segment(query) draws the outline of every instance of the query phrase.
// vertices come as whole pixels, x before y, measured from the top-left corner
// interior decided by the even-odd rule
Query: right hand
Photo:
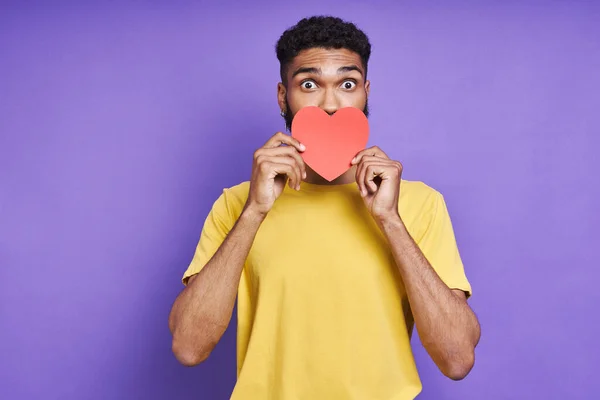
[[[279,131],[273,136],[260,148],[254,154],[250,189],[246,207],[264,217],[269,212],[275,201],[281,194],[287,182],[292,189],[299,190],[301,181],[306,177],[306,170],[304,162],[299,153],[304,151],[305,147],[296,139]]]

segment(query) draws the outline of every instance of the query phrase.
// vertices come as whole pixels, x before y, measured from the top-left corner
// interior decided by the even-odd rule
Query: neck
[[[307,165],[306,166],[307,177],[304,180],[306,183],[320,185],[342,185],[351,183],[355,181],[356,166],[352,166],[349,170],[332,181],[328,181],[319,175]]]

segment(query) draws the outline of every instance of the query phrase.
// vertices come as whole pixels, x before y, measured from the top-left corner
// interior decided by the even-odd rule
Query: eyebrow
[[[297,75],[305,73],[310,74],[321,75],[322,73],[321,69],[314,67],[302,67],[293,72],[292,78]],[[353,71],[357,71],[362,75],[364,75],[362,70],[358,66],[354,65],[350,65],[348,66],[344,66],[337,69],[337,74],[341,74]]]
[[[351,66],[344,66],[339,68],[337,72],[339,74],[348,73],[346,72],[356,71],[360,73],[362,75],[364,75],[363,72],[358,66],[354,65],[349,65]]]

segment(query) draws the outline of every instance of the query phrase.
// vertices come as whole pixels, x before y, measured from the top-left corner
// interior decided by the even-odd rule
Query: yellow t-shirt
[[[259,228],[243,270],[238,291],[237,380],[231,400],[396,400],[413,399],[422,389],[410,345],[414,322],[405,290],[388,244],[366,208],[355,183],[331,186],[302,183],[299,193],[286,187]],[[471,291],[456,244],[451,222],[442,194],[423,183],[403,180],[400,187],[399,212],[409,232],[440,277],[449,287],[464,290],[470,297]],[[193,259],[183,277],[184,285],[191,275],[198,273],[216,251],[239,216],[248,196],[249,181],[223,191],[207,218]]]

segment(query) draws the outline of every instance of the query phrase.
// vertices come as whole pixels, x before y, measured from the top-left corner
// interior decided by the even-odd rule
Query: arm
[[[455,380],[463,379],[472,369],[474,362],[474,350],[480,338],[480,328],[476,317],[467,303],[465,294],[460,290],[452,290],[443,282],[429,263],[406,229],[399,215],[395,217],[381,221],[380,226],[389,243],[405,287],[420,339],[428,353],[444,375]]]
[[[183,365],[194,366],[205,360],[210,354],[224,333],[230,321],[232,314],[242,270],[250,249],[263,218],[257,214],[248,211],[243,212],[231,231],[215,254],[201,271],[196,275],[191,277],[186,288],[179,294],[174,303],[169,318],[169,326],[173,336],[172,349],[176,357]]]
[[[186,287],[176,298],[169,316],[169,327],[173,337],[172,349],[177,359],[186,366],[194,366],[207,359],[225,331],[231,318],[242,271],[258,229],[287,183],[292,188],[299,188],[301,179],[305,176],[305,167],[299,152],[305,149],[297,140],[279,132],[268,140],[266,144],[255,152],[249,191],[247,200],[241,215],[233,222],[234,217],[224,218],[222,210],[227,208],[224,200],[216,202],[205,226],[194,261],[195,267],[187,270],[195,275],[191,276]]]
[[[399,214],[399,197],[401,177],[403,168],[401,163],[392,160],[379,148],[373,147],[359,152],[352,162],[356,167],[356,180],[366,205],[387,240],[404,284],[420,338],[428,353],[441,371],[448,377],[455,380],[463,379],[472,368],[474,363],[474,350],[480,338],[480,327],[475,315],[467,303],[465,293],[460,290],[453,290],[439,277],[462,276],[462,266],[460,262],[449,220],[444,210],[439,207],[442,202],[441,198],[436,198],[435,210],[425,239],[421,238],[418,246],[407,230]],[[434,270],[421,248],[427,249],[426,253],[438,270]]]

